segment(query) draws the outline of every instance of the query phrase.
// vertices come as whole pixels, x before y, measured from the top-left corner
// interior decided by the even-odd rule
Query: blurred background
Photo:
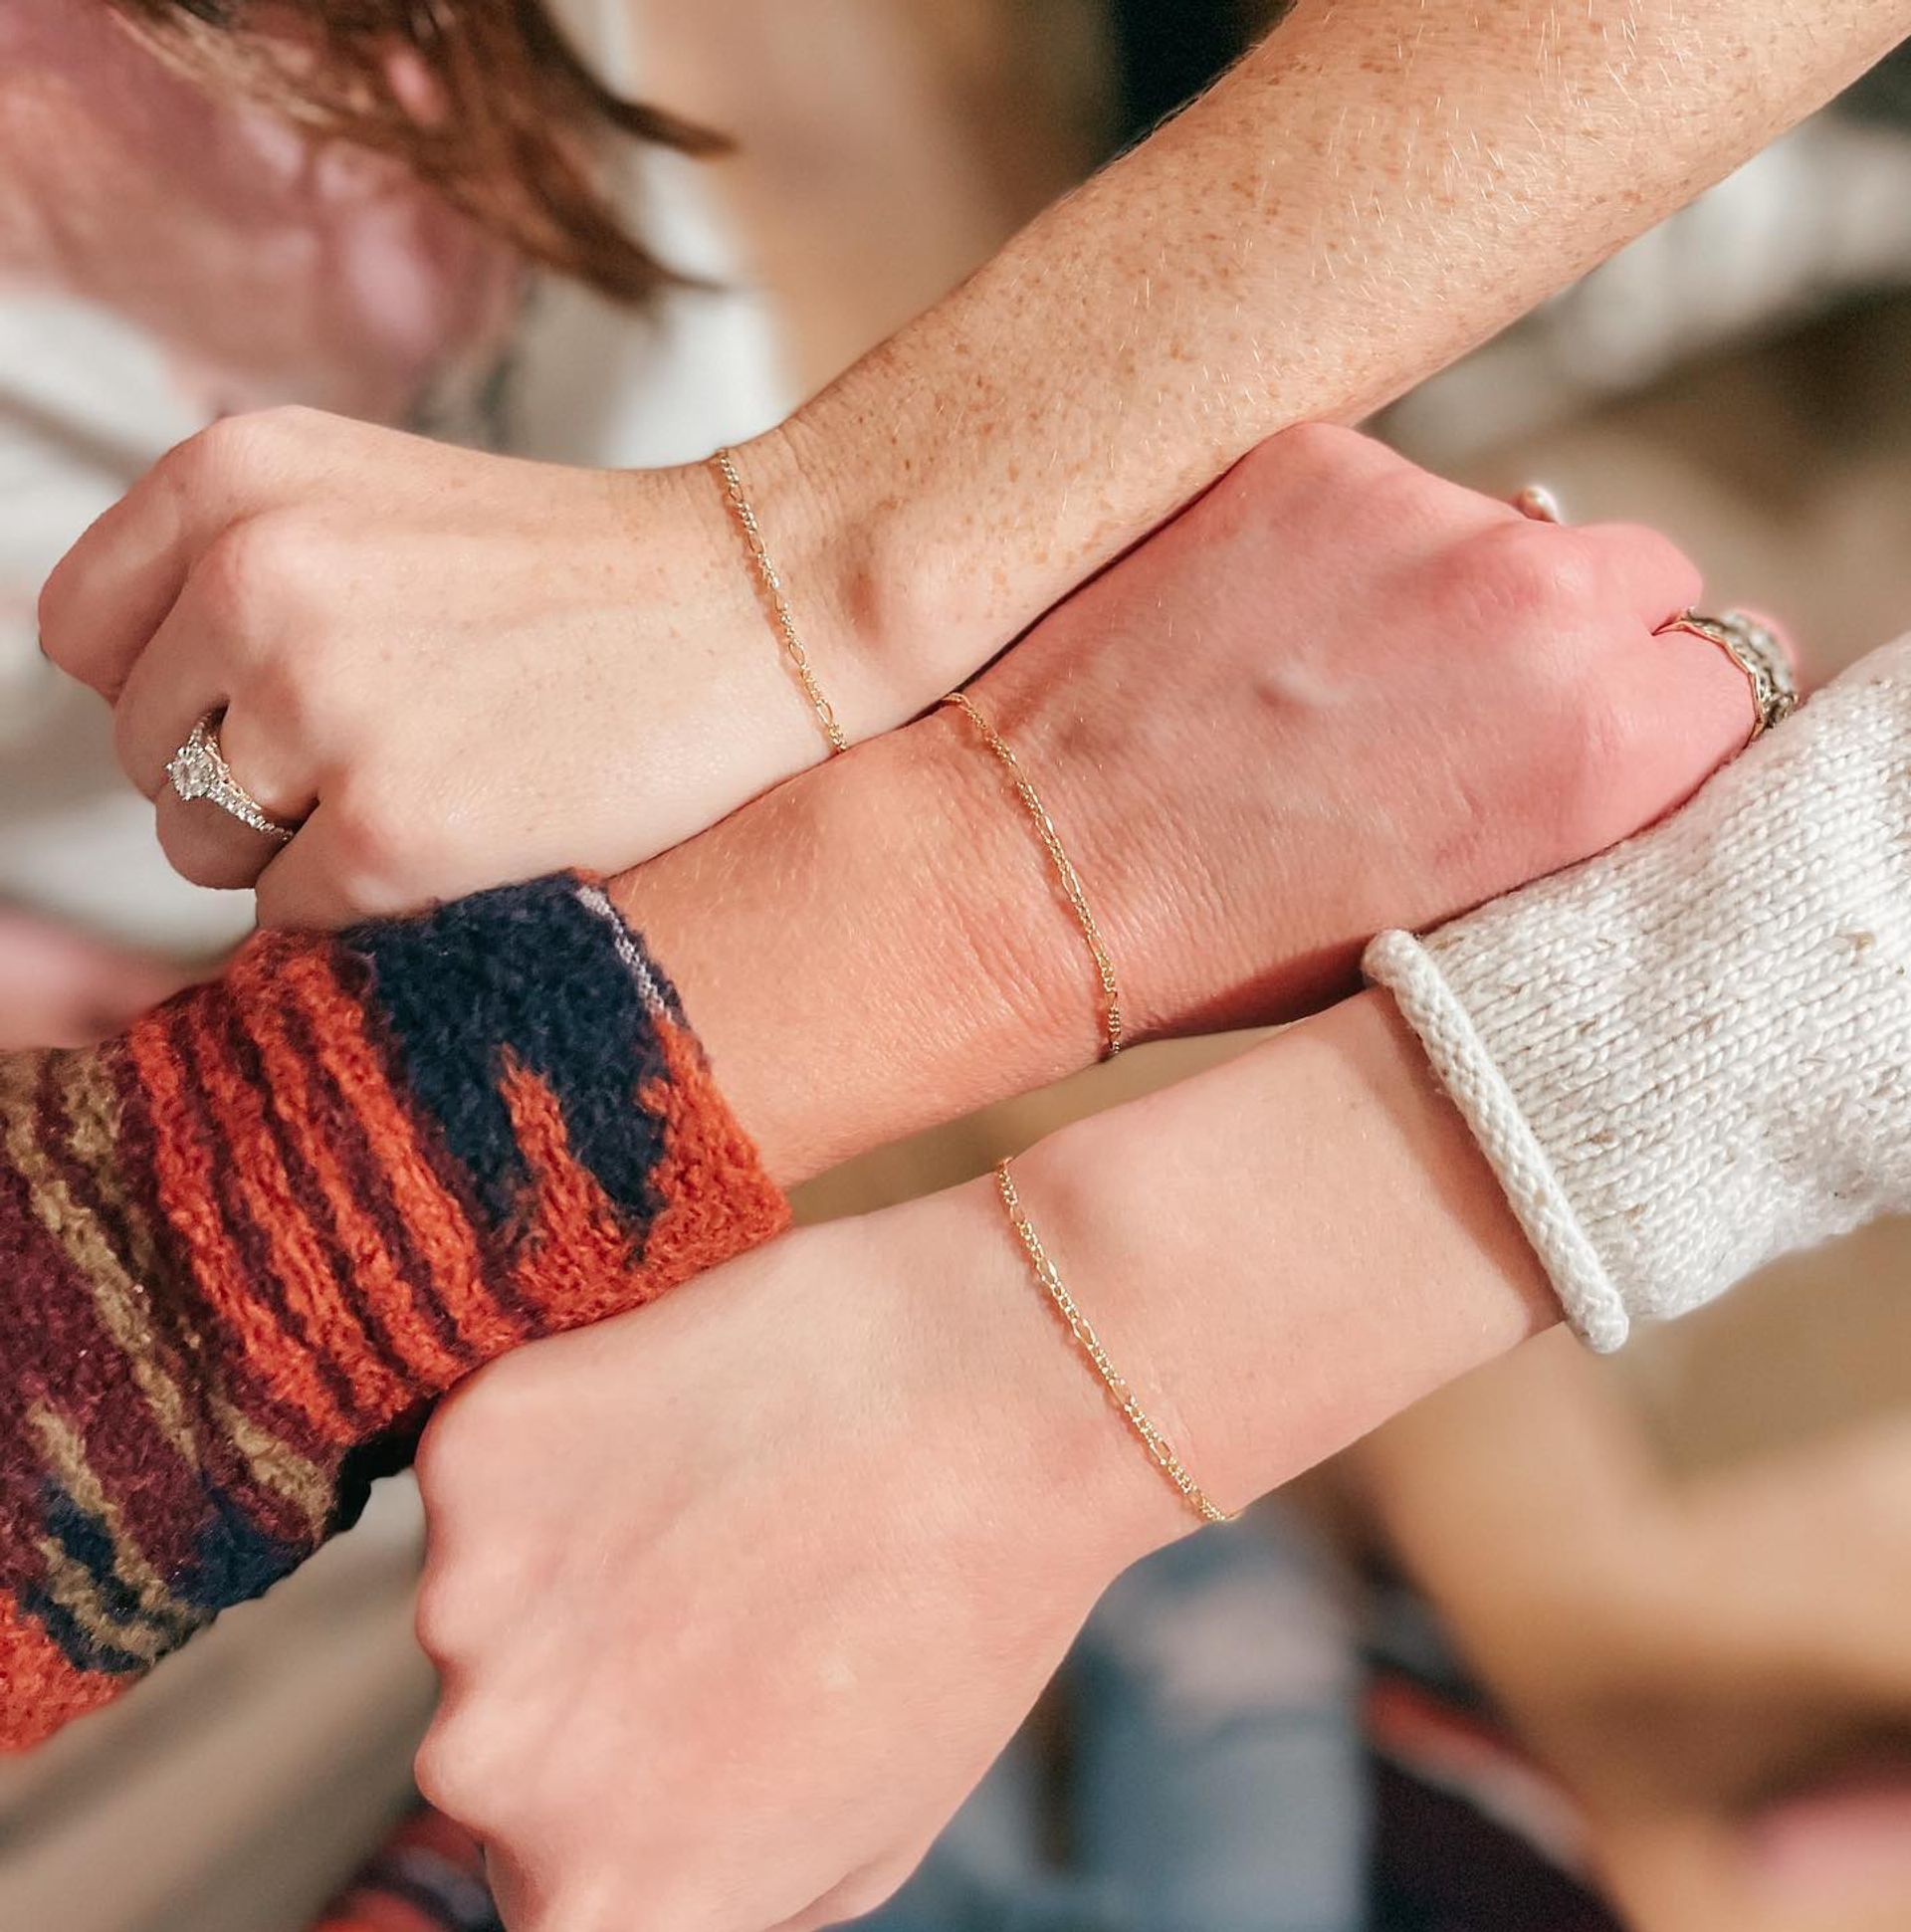
[[[1782,1271],[1608,1365],[1552,1340],[1439,1396],[1236,1530],[1201,1540],[1118,1586],[1042,1713],[881,1926],[1431,1931],[1906,1932],[1911,1914],[1911,1240],[1890,1227]],[[662,255],[711,278],[641,322],[555,285],[524,291],[401,408],[441,433],[583,462],[679,461],[764,426],[979,263],[1013,228],[1197,90],[1279,11],[1247,0],[578,0],[577,37],[620,86],[736,135],[732,160],[633,162],[629,188]],[[1656,523],[1700,558],[1716,596],[1786,617],[1823,677],[1911,621],[1911,63],[1904,58],[1517,329],[1391,409],[1376,427],[1425,464],[1502,494],[1543,479],[1575,518]],[[389,1483],[359,1528],[265,1603],[230,1615],[128,1702],[0,1773],[0,1927],[35,1932],[307,1932],[409,1809],[408,1761],[432,1693],[408,1628],[420,1531],[413,1497]],[[120,791],[98,702],[56,686],[33,649],[32,597],[59,552],[155,455],[220,409],[307,394],[353,401],[349,348],[242,354],[180,339],[131,289],[63,289],[11,271],[0,223],[0,1045],[110,1023],[239,936],[248,906],[183,887],[159,862],[144,805]],[[811,1216],[851,1211],[971,1174],[1058,1121],[1237,1047],[1164,1047],[825,1178],[802,1202]],[[491,1923],[465,1846],[416,1823],[326,1925],[372,1932]],[[1496,1447],[1517,1427],[1529,1450],[1516,1469]]]

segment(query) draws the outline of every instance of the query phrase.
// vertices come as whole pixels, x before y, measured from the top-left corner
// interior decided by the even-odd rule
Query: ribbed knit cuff
[[[1421,1042],[1431,1066],[1492,1167],[1520,1224],[1547,1271],[1571,1326],[1593,1349],[1607,1353],[1622,1347],[1631,1329],[1626,1307],[1513,1090],[1430,951],[1409,933],[1394,931],[1380,935],[1367,950],[1363,966],[1369,981],[1387,990]]]
[[[402,1461],[432,1400],[485,1362],[523,1343],[625,1310],[780,1230],[788,1208],[719,1094],[671,983],[594,883],[560,876],[467,899],[422,917],[324,937],[261,934],[215,983],[190,990],[99,1050],[0,1057],[0,1748],[29,1743],[115,1694],[223,1609],[267,1589],[357,1512],[367,1478]]]

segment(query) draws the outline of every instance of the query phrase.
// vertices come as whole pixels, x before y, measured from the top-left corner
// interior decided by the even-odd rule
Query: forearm
[[[877,664],[919,703],[965,674],[1083,574],[1126,546],[1261,438],[1296,419],[1357,419],[1486,337],[1744,160],[1911,32],[1904,0],[1839,0],[1824,8],[1715,0],[1478,8],[1451,0],[1306,0],[1278,31],[1204,99],[1024,231],[968,283],[869,356],[754,453],[772,521],[779,491],[795,524],[813,490],[827,529],[849,533],[827,618],[877,644]]]
[[[1560,1319],[1543,1273],[1457,1113],[1433,1084],[1414,1040],[1383,996],[1369,993],[1332,1009],[1219,1068],[1063,1131],[1016,1160],[1017,1187],[1050,1255],[1124,1374],[1209,1494],[1230,1509],[1268,1492],[1433,1391]],[[1058,1460],[1079,1465],[1081,1440],[1094,1442],[1094,1476],[1127,1536],[1114,1553],[1120,1561],[1188,1525],[1183,1508],[1104,1405],[1086,1363],[1052,1379],[1045,1396],[1073,1410],[1058,1417]],[[1063,1347],[987,1181],[968,1188],[965,1264],[1002,1300],[994,1319],[1022,1323],[1029,1352]]]

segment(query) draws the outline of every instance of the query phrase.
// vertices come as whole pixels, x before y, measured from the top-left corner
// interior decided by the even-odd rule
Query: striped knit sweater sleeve
[[[671,984],[596,886],[562,876],[330,938],[260,935],[217,982],[183,994],[102,1049],[0,1058],[0,1748],[24,1748],[117,1695],[225,1608],[260,1594],[355,1516],[370,1476],[402,1463],[431,1402],[481,1364],[525,1342],[628,1309],[782,1228],[787,1208],[719,1094]]]

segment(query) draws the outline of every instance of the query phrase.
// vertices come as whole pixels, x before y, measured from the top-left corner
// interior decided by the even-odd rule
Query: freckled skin
[[[902,649],[930,657],[939,676],[960,675],[1269,433],[1299,418],[1358,419],[1510,322],[1748,157],[1911,33],[1911,5],[1862,0],[1800,8],[1782,0],[1458,4],[1451,0],[1303,0],[1274,34],[1207,97],[1029,227],[952,297],[879,349],[803,412],[802,447],[821,467],[843,454],[827,485],[867,543],[863,563]]]
[[[1358,417],[1515,317],[1747,155],[1911,30],[1911,0],[1593,0],[1554,8],[1528,0],[1310,0],[1210,95],[1029,227],[976,276],[739,457],[836,718],[858,742],[914,719],[1271,434],[1300,420]],[[274,816],[311,820],[283,854],[206,811],[190,824],[161,797],[158,834],[177,868],[203,884],[258,885],[269,922],[339,925],[577,862],[612,871],[672,846],[816,760],[824,745],[779,656],[732,520],[703,467],[613,474],[510,462],[312,414],[236,421],[166,459],[81,540],[50,579],[38,615],[48,655],[115,701],[123,762],[150,793],[194,716],[222,701],[233,768]],[[167,225],[165,197],[142,247],[79,250],[80,286],[130,305],[155,299],[127,263],[159,262],[175,291],[201,272],[189,242],[244,229]],[[267,251],[240,250],[203,283],[226,336],[311,326],[333,349],[341,331],[329,284],[314,304],[247,300]],[[41,245],[65,178],[43,166],[33,175]],[[0,129],[10,111],[30,63],[0,66]],[[311,215],[341,249],[362,229]],[[91,103],[70,75],[53,98]]]

